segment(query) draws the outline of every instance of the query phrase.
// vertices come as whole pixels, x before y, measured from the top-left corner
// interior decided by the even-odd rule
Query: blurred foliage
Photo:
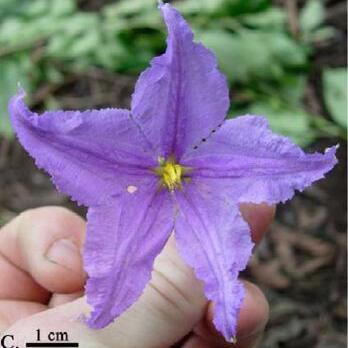
[[[297,41],[288,33],[285,9],[273,6],[269,0],[186,0],[173,2],[189,21],[196,33],[196,37],[216,53],[222,70],[227,76],[233,91],[237,91],[233,98],[231,115],[246,113],[265,114],[274,130],[289,136],[302,145],[307,145],[318,136],[344,136],[347,124],[344,109],[346,101],[346,92],[345,72],[341,69],[324,71],[324,94],[332,120],[318,121],[318,117],[305,111],[302,103],[310,64],[309,58],[315,42],[328,39],[333,33],[333,29],[324,25],[324,8],[321,0],[309,0],[300,13],[300,36]],[[147,66],[151,58],[165,49],[165,30],[155,0],[123,0],[104,6],[100,12],[84,12],[78,9],[75,0],[48,1],[44,0],[0,0],[0,133],[11,134],[6,108],[9,96],[15,92],[18,80],[30,93],[44,83],[61,83],[68,71],[81,72],[93,65],[109,71],[136,75]]]
[[[324,95],[326,104],[334,120],[343,127],[347,128],[347,69],[343,68],[339,68],[335,69],[325,69],[323,76],[324,90],[325,94]]]

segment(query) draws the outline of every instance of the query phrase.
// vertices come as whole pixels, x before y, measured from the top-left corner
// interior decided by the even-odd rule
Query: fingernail
[[[81,264],[81,256],[78,248],[75,243],[68,239],[60,239],[52,244],[52,245],[47,252],[46,255],[47,260],[54,263],[73,271],[78,271]]]

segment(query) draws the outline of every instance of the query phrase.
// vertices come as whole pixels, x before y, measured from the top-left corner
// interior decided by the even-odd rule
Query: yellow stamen
[[[169,158],[166,162],[163,158],[159,158],[159,162],[160,166],[155,169],[155,173],[161,178],[161,182],[163,186],[165,186],[168,190],[172,192],[176,189],[182,189],[182,178],[185,172],[185,168],[179,164],[177,164],[173,158]]]

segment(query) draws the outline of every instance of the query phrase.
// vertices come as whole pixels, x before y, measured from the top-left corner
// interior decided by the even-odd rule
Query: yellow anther
[[[162,185],[166,187],[169,191],[173,191],[176,189],[182,188],[182,177],[184,172],[184,168],[180,165],[176,163],[174,159],[170,158],[166,161],[160,157],[159,162],[160,166],[155,169],[155,173],[160,176]]]

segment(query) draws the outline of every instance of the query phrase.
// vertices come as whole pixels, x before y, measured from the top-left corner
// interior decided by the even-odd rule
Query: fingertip
[[[268,205],[264,203],[260,204],[244,203],[240,205],[240,210],[243,217],[249,225],[251,229],[253,241],[256,243],[260,242],[264,235],[274,218],[276,210],[276,206],[272,205]]]
[[[244,281],[246,292],[245,298],[240,312],[238,320],[237,335],[237,341],[240,341],[252,336],[254,336],[263,331],[268,321],[269,317],[269,304],[265,296],[259,287],[247,281]]]
[[[195,331],[199,336],[210,342],[222,347],[249,347],[249,342],[255,342],[262,333],[268,321],[269,315],[269,304],[261,290],[255,285],[247,281],[243,281],[246,290],[246,294],[243,303],[238,319],[236,345],[226,342],[221,334],[216,329],[213,323],[214,313],[214,304],[210,302],[207,309],[205,322],[197,327]]]
[[[30,273],[34,280],[43,287],[51,292],[65,293],[74,292],[82,289],[85,279],[85,274],[83,270],[81,250],[83,244],[85,231],[85,222],[76,214],[64,208],[58,207],[46,207],[29,210],[23,213],[15,219],[10,227],[13,231],[8,231],[13,237],[8,239],[11,246],[13,256],[18,267]]]
[[[67,238],[62,238],[53,242],[44,255],[41,260],[41,257],[37,259],[37,264],[35,268],[36,271],[35,276],[40,283],[52,292],[64,294],[74,292],[82,289],[86,276],[83,268],[82,255],[75,241]]]

